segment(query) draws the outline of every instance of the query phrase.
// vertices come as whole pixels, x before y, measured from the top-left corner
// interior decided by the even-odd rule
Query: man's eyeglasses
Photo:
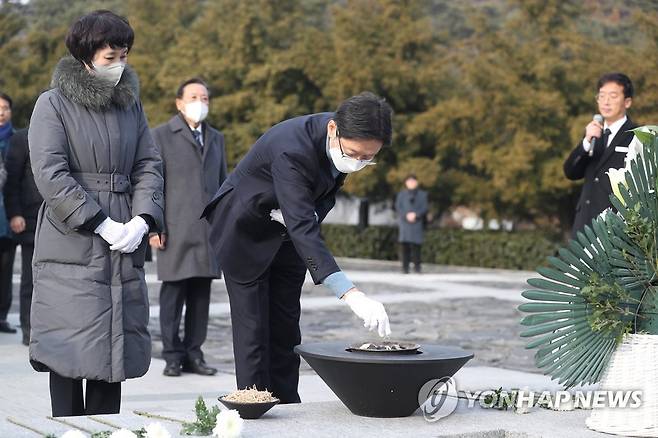
[[[608,99],[612,100],[616,100],[620,97],[620,93],[610,93],[608,94],[604,93],[600,93],[595,96],[596,101],[599,102],[604,101]]]
[[[338,130],[336,130],[336,137],[338,141],[339,145],[339,148],[341,153],[341,157],[344,158],[349,157],[347,158],[352,158],[344,152],[340,138],[340,136]]]
[[[362,161],[369,161],[368,165],[372,165],[376,164],[372,159],[368,160],[361,160],[357,158],[355,158],[345,153],[340,139],[340,135],[338,129],[336,131],[336,137],[338,141],[342,159],[343,158],[347,158],[356,159]]]

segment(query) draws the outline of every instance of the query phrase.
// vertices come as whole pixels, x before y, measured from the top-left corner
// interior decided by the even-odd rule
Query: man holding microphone
[[[578,143],[564,164],[564,173],[569,180],[585,179],[576,210],[574,224],[572,230],[572,237],[586,225],[590,225],[592,220],[611,205],[609,198],[612,191],[607,171],[612,168],[623,168],[629,145],[633,138],[633,133],[629,131],[637,126],[626,116],[626,111],[631,107],[634,90],[630,78],[623,73],[607,73],[598,80],[596,98],[599,112],[585,128],[585,135],[582,141]]]
[[[260,137],[226,180],[203,213],[211,227],[210,240],[223,271],[230,301],[237,385],[239,390],[254,385],[260,390],[268,390],[283,403],[298,403],[300,399],[297,391],[300,359],[293,348],[301,342],[300,319],[300,294],[307,270],[315,283],[325,285],[360,318],[366,327],[384,336],[390,334],[388,316],[382,304],[359,291],[337,265],[320,234],[320,224],[334,205],[336,193],[347,175],[374,164],[373,160],[382,147],[390,144],[392,108],[383,100],[371,93],[363,93],[343,101],[336,111],[302,116],[279,123]]]

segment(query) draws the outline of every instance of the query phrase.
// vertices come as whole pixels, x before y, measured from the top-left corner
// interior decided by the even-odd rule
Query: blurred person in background
[[[16,246],[12,238],[5,207],[4,195],[0,192],[0,333],[7,333],[12,334],[18,331],[7,322],[7,316],[11,306],[13,293],[12,288],[12,284],[13,266]],[[12,122],[12,109],[13,101],[7,94],[0,92],[0,190],[4,186],[6,179],[6,172],[4,164],[8,150],[10,146],[10,140],[15,132]]]
[[[29,157],[28,138],[28,128],[16,132],[10,141],[10,147],[7,154],[5,166],[7,170],[7,180],[4,191],[6,210],[13,236],[15,242],[21,246],[20,314],[20,322],[22,334],[22,341],[24,345],[29,345],[30,323],[30,311],[33,285],[32,274],[32,260],[34,248],[34,236],[37,220],[38,211],[43,200],[37,188],[34,178]]]
[[[207,85],[200,78],[193,78],[183,82],[179,87],[176,96],[177,113],[167,122],[153,129],[153,136],[162,156],[165,181],[165,230],[159,235],[151,235],[150,245],[157,250],[157,267],[158,277],[162,282],[160,293],[160,323],[163,346],[162,355],[166,362],[163,374],[167,376],[180,376],[181,371],[213,376],[218,370],[207,365],[201,348],[206,339],[208,323],[211,287],[211,280],[222,277],[217,259],[213,256],[209,240],[209,224],[200,218],[200,212],[226,179],[227,167],[223,134],[205,121],[209,108],[210,97]],[[184,336],[182,340],[178,334],[184,306],[185,308]]]
[[[410,262],[414,263],[414,270],[417,274],[421,272],[421,248],[424,238],[424,234],[425,218],[428,212],[428,196],[426,191],[419,189],[418,180],[414,174],[410,174],[404,180],[405,188],[397,194],[395,204],[395,210],[398,217],[400,252],[403,272],[408,274],[410,271]]]

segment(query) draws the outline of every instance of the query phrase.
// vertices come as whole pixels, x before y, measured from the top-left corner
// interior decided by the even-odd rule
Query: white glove
[[[281,224],[285,227],[286,225],[283,218],[282,213],[280,209],[272,209],[270,213],[271,220],[273,220],[280,223]]]
[[[282,213],[280,209],[272,209],[270,213],[271,220],[272,220],[276,221],[280,223],[284,226],[286,226],[286,225],[283,218]],[[315,217],[316,221],[317,222],[319,218],[316,212],[314,212]]]
[[[129,222],[125,224],[126,232],[123,238],[111,246],[110,245],[110,250],[117,251],[124,253],[131,253],[135,251],[140,244],[144,236],[148,231],[148,226],[145,220],[141,216],[136,216],[129,221]]]
[[[391,332],[388,316],[383,305],[379,301],[368,298],[363,292],[356,290],[346,293],[343,297],[344,301],[349,305],[351,309],[356,315],[364,320],[364,326],[370,330],[377,328],[380,337],[389,336]]]
[[[126,234],[127,230],[124,224],[115,221],[108,217],[94,230],[95,233],[100,235],[103,239],[111,245],[113,245],[120,241]]]

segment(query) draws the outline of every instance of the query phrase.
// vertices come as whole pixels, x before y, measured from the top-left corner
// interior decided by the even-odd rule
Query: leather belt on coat
[[[131,188],[130,178],[128,176],[118,173],[96,173],[74,172],[70,174],[85,190],[96,191],[100,191],[122,193],[129,192]]]

